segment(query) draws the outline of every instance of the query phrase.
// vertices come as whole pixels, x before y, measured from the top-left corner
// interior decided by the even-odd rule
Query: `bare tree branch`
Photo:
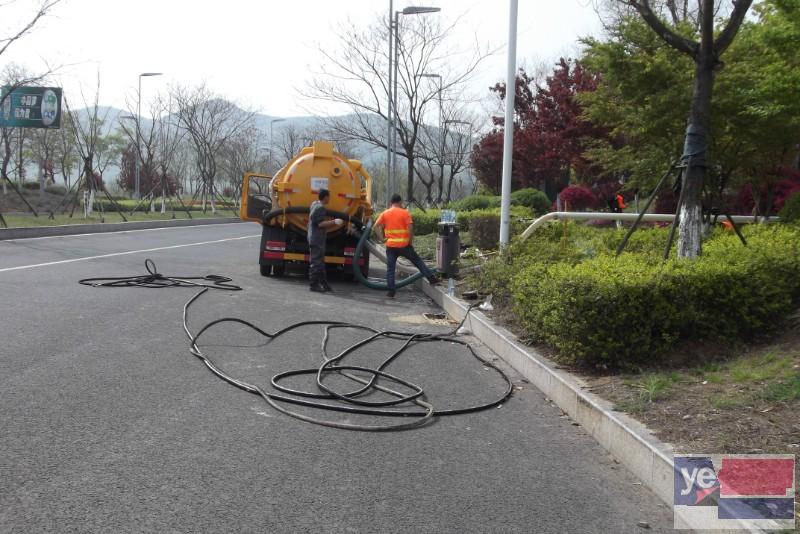
[[[646,23],[667,43],[674,48],[694,58],[699,50],[699,43],[685,38],[672,31],[664,23],[655,13],[651,8],[649,0],[622,0],[622,3],[626,4],[634,8],[641,16]]]
[[[734,9],[724,29],[714,42],[714,50],[719,57],[730,45],[744,20],[745,16],[751,5],[753,0],[734,0]]]

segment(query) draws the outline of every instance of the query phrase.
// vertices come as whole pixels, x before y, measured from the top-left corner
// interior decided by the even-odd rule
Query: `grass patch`
[[[738,407],[746,405],[749,399],[744,396],[738,395],[734,394],[725,394],[713,395],[709,397],[709,402],[714,409],[723,410]]]
[[[790,402],[800,399],[800,374],[796,374],[788,380],[784,380],[767,385],[762,392],[762,400],[769,402]]]
[[[643,381],[640,382],[635,386],[640,389],[642,397],[650,403],[666,397],[674,382],[673,373],[667,374],[652,374],[645,376]]]

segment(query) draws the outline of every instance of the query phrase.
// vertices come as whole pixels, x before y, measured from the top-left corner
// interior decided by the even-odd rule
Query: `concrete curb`
[[[100,233],[162,228],[209,225],[214,224],[227,224],[241,222],[240,218],[232,217],[208,219],[183,219],[152,221],[141,221],[114,223],[81,224],[57,226],[48,226],[0,229],[0,240],[18,239],[57,236],[64,236],[81,234]]]
[[[614,411],[609,402],[588,391],[578,378],[557,368],[553,362],[518,342],[517,337],[504,328],[494,325],[488,317],[474,308],[464,325],[474,336],[539,389],[593,437],[615,458],[624,465],[664,502],[673,507],[674,477],[673,448],[657,439],[641,423],[622,413]],[[422,290],[455,320],[461,320],[467,312],[469,305],[426,283],[421,283]],[[741,523],[741,530],[751,532],[764,532]]]

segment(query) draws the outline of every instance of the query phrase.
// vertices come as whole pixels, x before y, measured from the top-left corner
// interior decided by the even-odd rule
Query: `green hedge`
[[[797,191],[790,196],[786,201],[783,207],[779,213],[780,221],[786,223],[800,221],[800,191]]]
[[[625,254],[618,258],[606,253],[584,260],[534,263],[512,275],[511,284],[514,310],[528,337],[553,345],[565,361],[628,367],[655,360],[679,340],[710,340],[731,343],[738,340],[749,340],[769,333],[792,311],[800,295],[800,229],[784,226],[746,227],[749,246],[743,247],[736,236],[719,234],[705,243],[703,256],[693,261],[673,259],[667,262],[656,261],[648,252]],[[654,233],[640,241],[654,248],[658,236]]]
[[[511,193],[510,201],[511,205],[524,206],[532,209],[538,217],[551,211],[552,203],[545,193],[534,188],[524,188]]]
[[[433,209],[429,209],[424,212],[418,209],[414,209],[410,211],[414,224],[414,233],[417,235],[425,235],[438,232],[438,223],[441,219],[441,210]],[[483,218],[494,215],[499,218],[500,212],[500,208],[493,209],[464,211],[458,211],[456,215],[458,225],[462,231],[467,231],[472,229],[472,219],[477,218]],[[528,221],[534,218],[534,214],[531,209],[521,206],[511,206],[512,228],[512,235],[521,232],[527,224]]]
[[[450,208],[459,211],[469,211],[496,208],[500,208],[501,196],[481,195],[472,195],[451,203]]]

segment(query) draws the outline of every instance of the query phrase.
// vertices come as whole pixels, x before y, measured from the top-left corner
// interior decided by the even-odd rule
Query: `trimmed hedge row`
[[[538,215],[549,213],[552,203],[545,193],[534,188],[523,188],[511,193],[510,202],[512,206],[520,206],[530,208]],[[470,211],[500,208],[501,204],[501,197],[489,195],[471,195],[450,204],[451,209],[459,211]]]
[[[680,340],[705,340],[729,342],[760,337],[772,331],[794,308],[800,296],[800,228],[780,225],[746,227],[749,246],[743,247],[735,235],[719,234],[705,243],[703,256],[693,261],[673,259],[667,262],[653,260],[660,232],[652,232],[640,241],[644,250],[616,258],[604,251],[594,257],[575,255],[573,249],[555,263],[539,262],[523,268],[511,277],[513,308],[527,335],[557,348],[563,361],[630,367],[653,360]]]
[[[427,235],[438,231],[438,224],[441,219],[441,210],[428,209],[424,212],[418,209],[413,209],[411,212],[414,224],[414,233],[417,235]],[[466,230],[473,231],[473,219],[477,219],[486,220],[495,217],[499,225],[500,208],[466,211],[457,212],[457,223],[462,230]],[[512,228],[512,233],[518,233],[520,227],[526,223],[520,221],[532,219],[534,215],[533,211],[528,208],[520,206],[511,206]],[[493,248],[496,244],[496,238],[494,245],[486,248]],[[496,237],[500,234],[498,230]]]

